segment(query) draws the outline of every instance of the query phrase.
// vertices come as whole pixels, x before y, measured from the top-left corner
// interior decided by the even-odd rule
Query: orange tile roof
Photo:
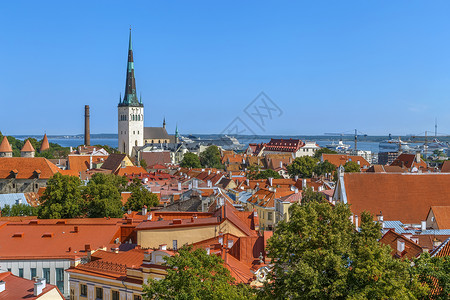
[[[33,259],[60,258],[73,259],[77,256],[84,256],[85,245],[89,244],[94,251],[102,246],[110,246],[114,243],[114,239],[120,236],[121,219],[94,219],[90,220],[82,219],[67,219],[65,220],[34,220],[21,222],[7,223],[0,228],[0,240],[3,241],[0,246],[0,260],[21,259]],[[78,232],[74,229],[78,227]]]
[[[416,162],[416,155],[414,154],[409,154],[403,153],[398,156],[390,165],[391,166],[396,166],[409,168],[416,167],[419,169],[422,168],[427,168],[427,164],[421,158],[420,162]]]
[[[32,146],[30,141],[28,140],[30,139],[27,139],[24,145],[21,150],[21,152],[35,152],[35,150],[33,146]]]
[[[344,178],[347,200],[353,213],[359,215],[365,210],[376,216],[381,210],[385,220],[398,220],[405,224],[419,224],[426,219],[428,213],[431,206],[450,206],[450,174],[435,173],[345,173]]]
[[[446,173],[450,173],[450,160],[445,160],[447,161],[444,161],[441,167],[441,172]],[[0,148],[1,150],[1,145]]]
[[[89,169],[90,169],[90,155],[69,155],[68,158],[69,165],[69,169],[77,173],[85,171]],[[92,156],[92,163],[98,163],[102,161],[107,161],[105,160],[109,157],[107,156]]]
[[[44,151],[50,148],[49,142],[46,134],[44,134],[44,137],[40,148],[40,152]]]
[[[326,162],[326,160],[337,167],[341,165],[345,165],[346,162],[351,161],[358,163],[359,161],[359,165],[362,167],[366,166],[366,167],[370,166],[370,163],[365,159],[361,156],[357,156],[341,154],[327,154],[323,153],[322,156],[322,160]]]
[[[117,175],[121,176],[134,174],[138,174],[142,173],[143,174],[148,172],[142,167],[134,166],[126,166],[128,167],[120,168],[114,173]]]
[[[2,141],[0,145],[0,152],[12,152],[12,149],[8,140],[6,136],[4,136]]]
[[[35,171],[40,171],[40,179],[47,179],[49,178],[61,170],[55,165],[45,158],[41,157],[0,157],[0,178],[3,179],[10,178],[12,170],[17,170],[18,172],[16,176],[17,179],[27,179],[36,177]]]
[[[409,259],[412,259],[419,256],[423,251],[422,247],[417,244],[404,236],[397,233],[391,229],[385,233],[383,237],[380,239],[380,243],[391,246],[392,250],[391,254],[395,257],[401,258],[406,257]],[[397,250],[397,242],[399,239],[403,240],[405,244],[405,249],[402,253]]]
[[[438,229],[450,229],[450,206],[431,206],[430,210],[432,210],[438,227]]]
[[[56,286],[47,283],[41,294],[34,296],[34,280],[30,280],[13,275],[11,272],[5,272],[0,274],[0,281],[4,281],[6,289],[0,293],[0,300],[23,299],[36,299],[41,297],[50,291],[56,289],[60,295],[60,299],[65,299],[61,293]]]
[[[433,257],[439,257],[450,256],[450,238],[447,238],[437,249],[433,251],[432,256]]]

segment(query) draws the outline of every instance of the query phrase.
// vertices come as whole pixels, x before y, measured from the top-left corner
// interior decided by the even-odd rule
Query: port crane
[[[367,134],[365,133],[360,132],[356,129],[355,128],[354,133],[350,133],[350,131],[338,133],[324,133],[324,135],[337,136],[354,136],[354,151],[357,151],[358,133],[362,136],[367,137]]]

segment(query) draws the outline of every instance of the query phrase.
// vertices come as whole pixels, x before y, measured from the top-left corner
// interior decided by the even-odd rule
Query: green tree
[[[199,157],[194,153],[188,152],[184,154],[183,159],[180,164],[181,167],[188,168],[201,168],[201,165]]]
[[[192,250],[192,247],[187,246],[179,249],[178,255],[171,256],[164,259],[167,261],[163,264],[167,267],[167,275],[163,280],[159,280],[150,279],[148,284],[144,286],[144,299],[180,299],[186,300],[213,299],[252,299],[255,297],[250,288],[240,284],[235,286],[234,281],[229,272],[223,264],[223,260],[218,255],[208,255],[204,249],[200,249]]]
[[[321,148],[314,153],[314,158],[319,159],[321,158],[322,154],[337,154],[337,152],[327,148]]]
[[[282,178],[280,174],[274,170],[268,169],[267,170],[261,171],[255,175],[253,179],[266,179],[271,178],[278,179]]]
[[[60,173],[56,173],[47,181],[47,187],[44,192],[44,194],[41,198],[41,204],[38,210],[38,217],[45,219],[70,218],[74,218],[86,215],[86,202],[82,196],[81,187],[81,181],[78,177],[61,175]]]
[[[314,173],[318,175],[323,175],[328,173],[332,173],[336,171],[336,167],[327,160],[323,161],[325,162],[321,162],[316,165],[314,169]]]
[[[361,231],[356,231],[349,219],[351,212],[347,205],[339,203],[334,207],[325,201],[321,202],[309,201],[302,205],[294,204],[290,207],[290,222],[281,221],[277,226],[273,236],[268,242],[268,254],[274,263],[273,271],[261,294],[262,298],[273,299],[412,299],[423,294],[424,291],[417,278],[408,272],[408,263],[392,258],[390,249],[380,244],[377,240],[380,235],[380,228],[367,213],[361,216]]]
[[[139,162],[141,167],[144,167],[142,168],[147,169],[148,165],[147,167],[147,163],[145,159],[141,159]]]
[[[314,170],[318,162],[318,160],[312,157],[306,156],[295,158],[292,164],[287,166],[287,170],[289,175],[292,177],[296,176],[296,175],[302,178],[311,178]]]
[[[422,253],[420,257],[414,260],[414,265],[412,268],[412,273],[418,276],[420,281],[428,287],[432,292],[422,298],[427,299],[448,299],[450,294],[450,256],[438,257],[431,257],[430,254],[425,252],[426,253]]]
[[[159,203],[158,197],[153,193],[142,187],[137,187],[132,190],[132,194],[128,200],[125,204],[125,209],[128,210],[136,211],[141,210],[144,205],[150,208],[150,207],[154,207],[158,205]]]
[[[125,187],[127,181],[126,178],[110,174],[97,173],[93,175],[87,185],[83,190],[83,195],[87,202],[87,216],[91,218],[97,218],[106,217],[119,218],[123,216],[123,212],[121,198],[121,192]]]
[[[355,162],[351,161],[347,161],[344,165],[344,170],[349,173],[352,172],[360,172],[360,165],[359,165]]]
[[[210,145],[212,146],[207,147],[205,151],[201,152],[199,157],[200,159],[201,164],[203,167],[216,168],[222,169],[224,167],[221,163],[221,156],[220,151],[218,147],[214,145]]]
[[[1,211],[1,215],[6,217],[9,216],[37,216],[37,212],[38,208],[37,207],[33,207],[25,204],[18,203],[11,206],[9,205],[5,205]]]
[[[304,204],[312,201],[320,203],[325,201],[325,197],[323,193],[312,191],[314,190],[310,187],[307,187],[306,189],[302,191],[302,196],[301,203]]]

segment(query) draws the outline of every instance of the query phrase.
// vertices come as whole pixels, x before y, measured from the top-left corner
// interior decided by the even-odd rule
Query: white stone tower
[[[123,100],[119,98],[118,111],[118,147],[119,151],[131,156],[133,146],[143,146],[144,138],[144,108],[142,103],[137,99],[134,71],[133,54],[131,36],[131,28],[130,30],[127,69],[125,93]]]

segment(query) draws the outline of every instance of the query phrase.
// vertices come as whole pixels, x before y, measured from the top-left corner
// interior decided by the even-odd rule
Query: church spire
[[[139,103],[136,91],[136,86],[135,82],[134,69],[133,52],[132,48],[131,29],[130,27],[129,42],[128,53],[127,70],[126,81],[125,92],[123,100],[119,105],[124,106],[143,106]]]
[[[166,128],[166,121],[164,116],[163,123],[163,128]]]

